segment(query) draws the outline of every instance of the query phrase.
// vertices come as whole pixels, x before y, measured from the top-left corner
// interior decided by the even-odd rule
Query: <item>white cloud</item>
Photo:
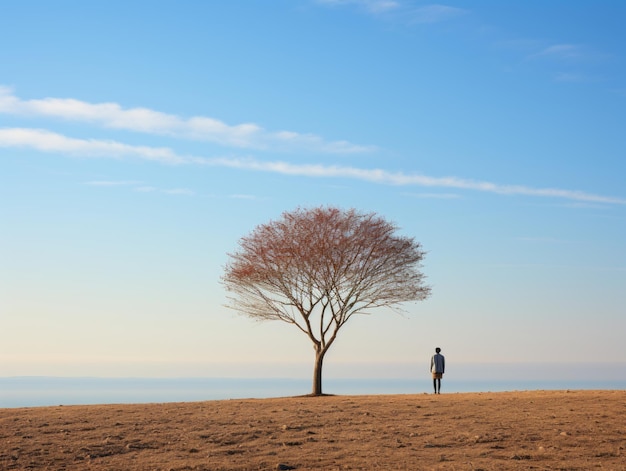
[[[582,57],[582,52],[581,47],[576,45],[570,44],[558,44],[549,46],[534,54],[530,57],[544,57],[551,58],[572,59],[576,59]]]
[[[579,191],[554,188],[536,188],[519,185],[506,185],[489,182],[452,177],[436,177],[400,172],[392,172],[382,169],[370,169],[346,166],[313,164],[296,164],[280,161],[263,161],[250,158],[210,158],[178,155],[168,148],[155,148],[144,146],[133,146],[111,141],[87,140],[71,138],[47,131],[18,128],[0,129],[0,147],[32,148],[39,151],[59,153],[80,156],[93,156],[113,158],[137,158],[171,164],[190,164],[216,166],[297,176],[324,178],[345,178],[381,184],[401,186],[418,186],[436,188],[452,188],[510,195],[520,195],[555,198],[594,203],[617,204],[626,204],[626,199],[600,195]]]
[[[90,181],[85,183],[86,185],[93,186],[107,187],[122,186],[133,186],[141,183],[138,181],[134,181],[128,180],[130,181]]]
[[[462,189],[510,195],[520,195],[544,197],[561,198],[572,200],[610,204],[626,204],[626,199],[605,196],[579,191],[550,188],[535,188],[519,185],[505,185],[488,182],[471,180],[454,177],[433,177],[417,174],[408,174],[401,172],[391,172],[381,169],[367,169],[344,166],[336,166],[292,164],[285,162],[264,162],[251,159],[212,159],[206,163],[228,167],[298,176],[340,178],[349,178],[376,183],[403,186],[419,186]]]
[[[605,61],[611,59],[611,54],[596,50],[586,45],[563,43],[545,46],[540,50],[528,56],[531,59],[542,59],[572,63],[596,63]]]
[[[558,239],[550,237],[518,237],[515,239],[521,241],[525,242],[538,243],[562,244],[570,244],[575,242],[568,240]]]
[[[372,13],[379,13],[399,8],[401,6],[400,2],[392,0],[318,0],[317,3],[336,6],[349,5],[355,5],[363,8]]]
[[[434,199],[455,199],[460,198],[460,195],[453,193],[404,193],[405,197],[406,196],[417,198]]]
[[[317,0],[317,3],[332,6],[355,6],[360,8],[373,15],[380,16],[397,20],[404,20],[411,24],[426,23],[438,23],[466,13],[466,10],[441,4],[432,4],[415,6],[415,2],[407,0]]]
[[[229,147],[285,151],[294,150],[342,154],[359,153],[373,151],[375,147],[354,144],[344,140],[330,141],[314,134],[285,131],[270,132],[253,123],[229,125],[217,119],[201,116],[186,118],[145,108],[124,108],[116,103],[90,103],[74,99],[49,98],[28,100],[22,100],[13,94],[11,89],[0,86],[0,113],[16,115],[55,118],[94,124],[107,128],[210,142]]]
[[[175,189],[169,189],[163,190],[163,193],[171,195],[188,195],[190,196],[195,194],[196,193],[192,190],[181,188],[177,188]]]
[[[386,11],[393,10],[399,7],[399,3],[397,1],[389,0],[374,0],[372,1],[366,3],[368,3],[367,7],[370,11],[375,12],[381,12]]]
[[[450,19],[466,13],[465,10],[453,7],[442,5],[434,4],[420,7],[410,10],[410,21],[413,23],[436,23],[449,20]]]
[[[231,197],[229,198],[236,199],[249,200],[253,200],[257,199],[257,196],[248,194],[233,194],[229,196]]]
[[[183,188],[167,189],[160,189],[156,187],[147,185],[143,185],[138,181],[90,181],[85,183],[86,185],[100,187],[105,187],[109,188],[114,187],[125,187],[132,186],[134,191],[144,193],[157,192],[172,195],[195,195],[195,191]]]
[[[132,157],[172,164],[178,164],[186,162],[186,158],[176,155],[171,149],[159,147],[139,146],[133,146],[110,140],[81,139],[71,138],[47,130],[23,128],[1,128],[0,133],[0,147],[27,148],[45,152],[52,152],[87,157],[98,157],[115,158]]]
[[[146,186],[148,185],[144,186],[140,186],[135,188],[134,190],[138,192],[148,193],[152,192],[157,191],[157,188],[152,186]]]

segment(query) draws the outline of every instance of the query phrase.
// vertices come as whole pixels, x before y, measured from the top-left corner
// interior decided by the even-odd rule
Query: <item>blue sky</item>
[[[568,373],[581,379],[599,376],[590,363],[616,362],[602,375],[619,380],[625,371],[626,242],[626,66],[626,4],[620,1],[491,1],[431,3],[405,0],[351,0],[50,2],[25,0],[3,4],[0,22],[0,375],[119,376],[310,376],[314,353],[307,338],[288,325],[255,322],[224,308],[225,294],[219,280],[229,251],[256,226],[297,207],[332,205],[380,213],[422,244],[427,253],[423,269],[434,292],[428,301],[407,305],[405,317],[383,311],[351,320],[326,359],[327,376],[417,376],[427,374],[428,359],[436,345],[447,355],[450,375],[486,364],[569,363]]]

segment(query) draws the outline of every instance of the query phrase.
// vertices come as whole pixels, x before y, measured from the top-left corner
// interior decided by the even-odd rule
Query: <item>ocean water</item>
[[[72,378],[47,377],[0,377],[0,408],[32,407],[62,405],[184,402],[214,400],[295,396],[309,394],[311,387],[311,379],[290,379],[270,378],[266,379],[222,378]],[[441,393],[519,391],[530,390],[600,389],[626,390],[626,380],[612,381],[582,381],[572,380],[550,381],[535,381],[449,380],[443,379]],[[323,380],[324,393],[344,395],[404,394],[416,394],[431,393],[432,387],[430,379],[336,379],[331,378]]]

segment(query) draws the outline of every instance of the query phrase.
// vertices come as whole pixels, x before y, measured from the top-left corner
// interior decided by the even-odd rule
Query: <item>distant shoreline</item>
[[[0,379],[0,408],[53,406],[62,404],[70,405],[109,404],[115,403],[134,404],[176,402],[191,402],[226,399],[267,398],[299,396],[310,392],[311,383],[309,379],[295,378],[111,378],[14,377]],[[570,380],[552,381],[531,381],[455,380],[451,375],[451,379],[444,378],[442,392],[455,393],[554,390],[626,390],[626,381],[574,381]],[[343,379],[329,378],[324,381],[324,392],[339,395],[422,394],[431,392],[432,384],[429,377],[407,379]]]

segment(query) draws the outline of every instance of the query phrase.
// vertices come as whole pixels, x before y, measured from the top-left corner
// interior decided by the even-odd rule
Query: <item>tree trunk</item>
[[[314,367],[313,379],[312,396],[318,396],[322,395],[322,369],[325,352],[320,349],[316,348],[315,362]]]

